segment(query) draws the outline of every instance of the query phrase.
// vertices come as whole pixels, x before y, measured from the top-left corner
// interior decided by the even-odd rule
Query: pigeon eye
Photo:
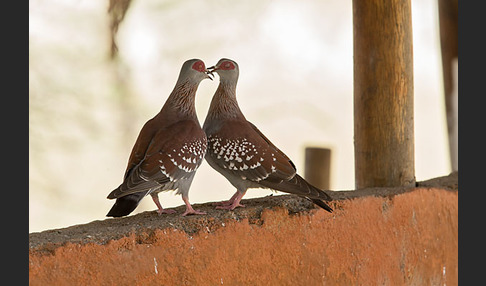
[[[204,72],[205,70],[205,65],[201,62],[200,61],[195,63],[194,63],[192,67],[195,70],[200,72]]]
[[[222,69],[226,70],[230,70],[235,68],[233,64],[234,63],[229,62],[225,62],[222,67]]]

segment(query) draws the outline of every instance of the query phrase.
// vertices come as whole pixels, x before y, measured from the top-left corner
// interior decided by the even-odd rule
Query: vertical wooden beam
[[[457,71],[457,67],[458,51],[458,0],[438,0],[440,37],[441,47],[444,93],[449,143],[449,151],[451,163],[451,167],[453,171],[458,171],[458,125],[457,102],[457,82],[454,82],[454,75]]]
[[[414,159],[413,80],[413,51],[411,9],[411,0],[353,0],[354,56],[354,136],[355,158],[355,178],[356,188],[411,186],[415,186]]]
[[[317,187],[321,189],[328,190],[330,189],[330,170],[331,154],[331,150],[326,148],[310,147],[305,148],[305,164],[304,177],[308,182]]]

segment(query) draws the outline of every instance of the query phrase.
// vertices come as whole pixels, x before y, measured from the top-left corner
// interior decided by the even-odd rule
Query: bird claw
[[[232,202],[230,201],[222,201],[218,202],[214,202],[213,201],[212,206],[228,206],[232,204]]]
[[[176,213],[176,211],[171,209],[160,209],[158,210],[157,211],[157,212],[159,216],[163,214],[172,214]]]
[[[231,204],[225,205],[223,204],[216,207],[216,209],[233,210],[238,207],[244,207],[246,206],[239,203],[235,205]]]
[[[182,216],[193,215],[203,215],[207,214],[206,212],[195,210],[186,210],[182,215]]]

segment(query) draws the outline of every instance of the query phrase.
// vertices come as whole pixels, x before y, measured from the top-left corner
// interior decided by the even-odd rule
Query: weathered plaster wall
[[[44,243],[30,247],[29,260],[30,285],[458,285],[458,192],[439,188],[426,188],[422,187],[395,195],[382,197],[370,196],[337,200],[332,205],[336,212],[331,214],[319,209],[311,209],[295,213],[282,206],[263,208],[259,218],[197,220],[198,232],[188,234],[179,228],[142,228],[124,237],[104,242],[68,242],[61,244]],[[175,217],[181,221],[187,218]]]

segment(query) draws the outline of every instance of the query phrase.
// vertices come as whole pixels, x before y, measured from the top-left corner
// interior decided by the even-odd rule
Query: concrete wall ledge
[[[316,208],[308,200],[286,195],[243,200],[246,207],[230,211],[216,210],[208,203],[195,206],[209,213],[204,216],[181,217],[184,206],[176,208],[178,214],[158,216],[154,210],[122,218],[112,218],[75,226],[29,234],[29,273],[30,285],[327,285],[458,285],[458,174],[453,174],[419,183],[416,188],[383,188],[333,192],[332,214]]]

